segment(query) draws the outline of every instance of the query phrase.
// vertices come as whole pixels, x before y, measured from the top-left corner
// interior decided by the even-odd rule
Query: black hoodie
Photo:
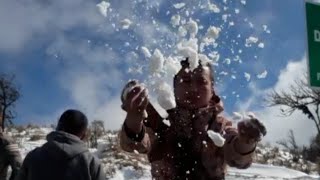
[[[88,150],[84,142],[77,137],[73,135],[59,131],[50,133],[47,137],[48,142],[41,147],[37,148],[29,153],[26,157],[24,161],[21,169],[16,180],[106,180],[101,164],[98,159],[93,156]]]

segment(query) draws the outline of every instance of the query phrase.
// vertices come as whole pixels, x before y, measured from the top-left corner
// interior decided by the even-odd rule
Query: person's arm
[[[19,171],[15,179],[13,180],[28,180],[28,175],[29,161],[30,157],[33,152],[32,150],[31,152],[29,152],[27,156],[25,158]]]
[[[14,143],[12,139],[6,136],[3,136],[2,141],[4,142],[1,142],[5,145],[4,148],[4,153],[10,165],[12,170],[11,175],[9,180],[14,180],[14,179],[17,175],[20,169],[22,163],[22,159],[20,154],[18,145]]]
[[[120,137],[120,145],[123,150],[130,152],[138,151],[140,153],[146,153],[150,151],[151,147],[151,142],[149,134],[154,132],[157,125],[157,122],[160,116],[158,114],[149,102],[147,90],[136,82],[128,82],[131,83],[135,83],[135,87],[131,91],[126,94],[125,98],[122,98],[122,103],[123,101],[122,107],[127,113],[127,115],[121,131],[119,135]],[[145,117],[146,114],[143,112],[147,112],[148,117]],[[144,125],[145,122],[148,126],[148,127]]]
[[[120,136],[120,145],[122,149],[128,152],[134,152],[135,150],[139,152],[140,153],[145,153],[149,152],[151,148],[151,144],[150,140],[149,135],[146,131],[147,128],[144,126],[142,122],[141,123],[140,127],[136,128],[139,129],[141,129],[135,131],[130,128],[131,126],[127,125],[125,121],[122,127],[122,129],[119,136]]]
[[[93,157],[91,162],[90,165],[92,180],[106,180],[106,174],[104,172],[103,167],[99,159],[98,159],[94,157]]]
[[[229,166],[234,167],[241,169],[245,169],[249,167],[252,164],[253,156],[256,146],[256,144],[246,144],[240,140],[238,134],[236,134],[230,133],[231,129],[230,129],[228,133],[225,135],[226,141],[224,147],[225,160]]]
[[[265,127],[256,119],[251,119],[238,123],[238,129],[232,127],[230,122],[225,129],[226,135],[225,133],[226,142],[224,146],[224,152],[226,161],[229,166],[234,167],[241,169],[246,169],[252,164],[253,158],[257,143],[261,140],[261,136],[266,134]]]

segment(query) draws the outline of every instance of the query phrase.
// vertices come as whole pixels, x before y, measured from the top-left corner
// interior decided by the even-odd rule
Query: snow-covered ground
[[[104,166],[106,173],[107,179],[116,180],[151,180],[150,167],[145,156],[133,153],[132,154],[126,153],[120,150],[117,145],[117,136],[113,133],[108,133],[98,140],[98,149],[90,149],[91,152],[100,158]],[[226,180],[239,179],[239,180],[246,179],[253,179],[258,180],[275,179],[279,180],[290,179],[319,179],[320,177],[315,175],[309,175],[302,172],[283,167],[268,165],[254,163],[250,168],[243,170],[233,168],[229,168],[227,174]],[[30,151],[35,148],[40,146],[46,142],[45,137],[51,130],[50,128],[42,128],[38,129],[27,129],[20,132],[13,130],[8,133],[15,138],[21,148],[21,153],[23,157]],[[290,157],[289,153],[280,151],[280,154],[284,154],[289,161]],[[33,135],[37,135],[41,139],[32,140]],[[260,149],[260,153],[262,150],[262,154],[265,154],[264,149]],[[272,151],[267,149],[265,150]]]

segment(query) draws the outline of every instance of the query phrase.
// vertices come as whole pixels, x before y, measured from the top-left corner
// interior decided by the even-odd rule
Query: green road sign
[[[306,22],[307,28],[308,50],[308,55],[309,75],[308,73],[310,86],[315,87],[320,87],[320,4],[313,3],[309,2],[306,2]]]

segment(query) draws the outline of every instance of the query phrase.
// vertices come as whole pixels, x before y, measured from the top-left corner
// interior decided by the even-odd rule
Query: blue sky
[[[272,141],[275,137],[280,138],[291,128],[299,134],[310,133],[297,140],[304,143],[314,131],[311,123],[299,114],[294,114],[293,120],[278,117],[278,109],[265,107],[262,101],[263,97],[272,89],[286,88],[295,77],[300,77],[304,74],[306,64],[305,60],[306,48],[305,43],[304,0],[261,0],[257,1],[247,0],[245,5],[239,0],[227,0],[225,4],[222,0],[209,1],[217,5],[222,12],[215,13],[199,6],[208,4],[207,0],[186,0],[184,8],[176,9],[173,5],[183,1],[147,0],[130,1],[124,0],[109,0],[111,12],[109,8],[106,17],[101,14],[96,5],[101,1],[71,0],[67,2],[62,0],[48,1],[26,0],[28,1],[0,1],[0,53],[0,73],[12,73],[16,75],[16,82],[20,88],[22,96],[17,103],[16,110],[18,115],[14,122],[21,124],[32,123],[46,124],[55,123],[60,114],[67,108],[76,108],[82,110],[92,119],[103,119],[106,123],[106,127],[112,129],[118,129],[125,115],[120,108],[119,94],[123,86],[129,79],[136,78],[142,81],[146,79],[149,60],[144,57],[140,50],[140,46],[147,46],[151,52],[157,47],[166,57],[174,53],[174,47],[179,40],[176,29],[170,23],[171,15],[180,14],[182,18],[199,20],[198,25],[204,28],[199,30],[198,37],[203,36],[209,26],[221,27],[217,48],[209,47],[206,52],[218,51],[220,55],[219,66],[215,67],[215,75],[218,79],[217,88],[220,95],[228,97],[224,100],[227,115],[235,111],[254,111],[261,115],[271,132],[268,139]],[[256,37],[266,46],[260,49],[255,43],[250,47],[245,47],[245,40],[251,36]],[[132,24],[129,29],[121,29],[120,21],[127,18],[131,20]],[[227,58],[233,59],[238,55],[243,63],[233,61],[229,66],[222,62]],[[130,73],[127,69],[142,67],[142,73]],[[259,80],[256,76],[267,70],[267,77]],[[231,14],[225,24],[222,19],[222,14]],[[244,76],[245,71],[251,75],[251,80],[247,82]],[[270,34],[263,30],[263,25],[267,25]],[[218,75],[223,71],[228,72],[228,76]],[[229,22],[234,22],[235,26],[229,26]],[[236,14],[234,9],[239,9],[240,13]],[[237,79],[232,79],[230,75],[234,75]],[[190,15],[186,16],[186,10]],[[235,51],[233,55],[231,49]],[[253,24],[252,28],[249,23]]]

